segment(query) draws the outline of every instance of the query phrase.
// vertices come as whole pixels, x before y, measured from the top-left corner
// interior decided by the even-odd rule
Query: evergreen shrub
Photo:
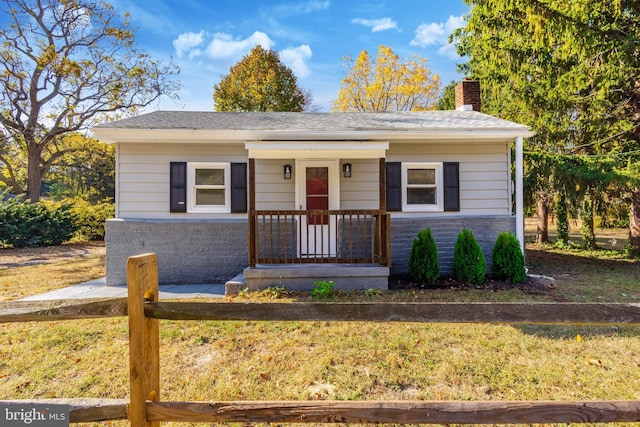
[[[454,278],[459,281],[477,284],[484,282],[486,273],[486,261],[484,255],[480,246],[471,230],[463,229],[459,234],[455,243],[452,269]]]
[[[510,232],[500,232],[493,248],[491,269],[494,276],[498,279],[504,280],[508,282],[519,283],[524,281],[526,277],[524,258],[520,245],[515,235]]]
[[[73,235],[77,228],[69,205],[65,204],[55,207],[41,202],[37,203],[31,203],[18,198],[13,198],[0,202],[0,246],[11,246],[15,248],[24,247],[50,246],[60,244],[70,239]]]
[[[409,277],[413,280],[424,285],[432,285],[438,280],[440,273],[440,268],[438,264],[438,253],[436,244],[431,232],[430,227],[419,232],[413,242],[409,257]]]

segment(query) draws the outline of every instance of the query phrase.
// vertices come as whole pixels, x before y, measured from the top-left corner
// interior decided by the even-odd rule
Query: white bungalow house
[[[295,289],[312,289],[314,280],[334,280],[340,288],[387,288],[389,273],[407,273],[410,247],[418,232],[430,226],[438,247],[442,273],[450,274],[455,240],[463,227],[473,231],[489,262],[492,248],[499,231],[512,231],[523,243],[522,192],[522,139],[532,135],[528,127],[474,111],[469,105],[479,105],[479,87],[475,81],[464,81],[458,89],[457,100],[461,107],[454,111],[351,113],[241,113],[158,111],[94,127],[96,137],[116,144],[116,217],[106,223],[107,285],[124,285],[127,257],[146,252],[157,253],[160,283],[238,283],[251,289],[279,285]],[[515,150],[515,178],[512,174],[512,146]]]

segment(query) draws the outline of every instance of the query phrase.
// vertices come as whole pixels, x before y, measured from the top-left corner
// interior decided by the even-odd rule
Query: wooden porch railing
[[[391,262],[390,249],[390,216],[384,210],[256,210],[249,213],[249,265],[254,268],[256,264],[321,263],[369,263],[390,266]]]

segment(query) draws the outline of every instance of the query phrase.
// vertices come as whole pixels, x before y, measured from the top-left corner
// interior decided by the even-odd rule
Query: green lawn
[[[637,328],[625,327],[514,326],[475,324],[356,323],[340,322],[263,322],[161,321],[161,400],[269,400],[342,399],[387,400],[555,400],[640,399],[640,341]],[[61,397],[128,397],[128,332],[126,318],[0,325],[0,395],[4,400]],[[640,294],[640,262],[627,260],[615,252],[560,251],[530,246],[526,257],[532,273],[556,277],[553,287],[531,290],[448,289],[390,292],[369,296],[340,294],[339,299],[425,301],[598,301],[637,302]],[[27,293],[28,286],[21,278],[29,270],[2,270],[0,280],[16,288],[11,295]],[[56,264],[25,267],[43,275]],[[124,421],[96,425],[126,425]],[[252,295],[248,298],[269,298]]]

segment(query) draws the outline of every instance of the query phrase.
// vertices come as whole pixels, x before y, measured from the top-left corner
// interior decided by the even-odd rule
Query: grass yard
[[[264,400],[347,399],[376,400],[406,399],[445,400],[515,400],[640,399],[640,337],[638,328],[624,327],[509,326],[472,324],[449,324],[310,322],[271,323],[261,322],[161,321],[161,391],[163,400]],[[124,398],[128,397],[128,334],[126,318],[0,325],[0,399],[22,399],[64,397],[101,397]],[[529,246],[526,257],[531,273],[555,277],[556,281],[546,287],[497,289],[470,287],[353,294],[337,294],[336,299],[448,301],[582,301],[637,302],[640,295],[640,262],[627,260],[614,251],[559,250]],[[31,285],[56,280],[59,287],[70,272],[95,271],[97,261],[89,256],[75,260],[0,270],[3,299],[12,299],[35,292]],[[307,294],[283,296],[290,299],[306,299]],[[269,299],[275,292],[248,297]],[[95,424],[125,426],[126,422]]]

